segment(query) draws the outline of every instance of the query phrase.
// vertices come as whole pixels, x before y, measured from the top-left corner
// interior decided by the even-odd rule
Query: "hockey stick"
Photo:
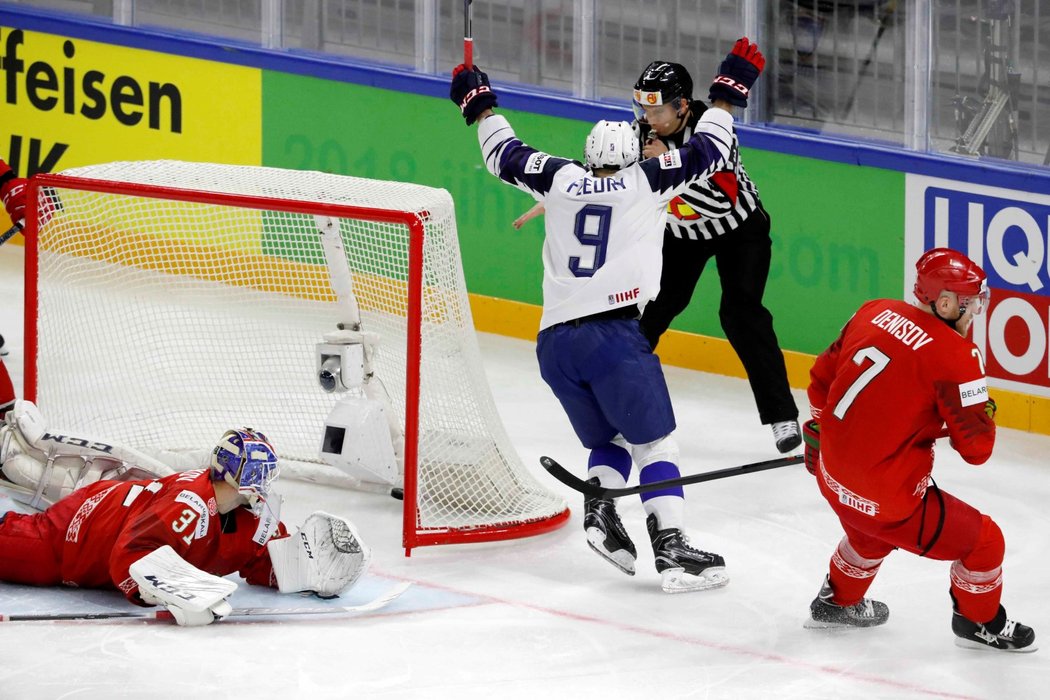
[[[381,609],[399,597],[411,586],[411,582],[403,582],[394,586],[374,599],[362,604],[351,606],[331,606],[287,609],[283,608],[249,607],[236,609],[223,620],[269,616],[325,615],[342,616],[353,616]],[[135,619],[144,620],[173,620],[174,616],[167,610],[144,610],[142,611],[119,611],[56,613],[0,614],[0,622],[83,620]]]
[[[464,0],[464,65],[468,68],[473,67],[473,49],[472,26],[471,8],[472,0]]]
[[[890,0],[883,9],[878,18],[878,28],[868,54],[857,75],[857,79],[845,107],[841,113],[840,119],[846,119],[852,110],[861,82],[865,76],[874,58],[880,41],[888,25],[889,18],[896,12],[897,0]]]
[[[18,232],[22,230],[22,226],[18,223],[14,223],[12,227],[2,234],[0,234],[0,245],[4,244]]]
[[[626,488],[605,488],[591,484],[573,475],[554,460],[545,456],[540,457],[541,465],[553,476],[567,486],[586,495],[606,499],[645,493],[668,488],[698,483],[804,463],[804,456],[799,454],[785,457],[702,473],[654,482]]]

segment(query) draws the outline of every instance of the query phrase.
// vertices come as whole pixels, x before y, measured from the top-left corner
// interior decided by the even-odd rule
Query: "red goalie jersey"
[[[839,338],[815,360],[808,392],[813,412],[821,427],[821,467],[817,475],[825,495],[885,523],[900,521],[915,511],[928,485],[933,463],[933,442],[947,430],[953,448],[970,464],[981,464],[990,457],[995,437],[995,425],[984,409],[988,397],[983,361],[977,347],[941,320],[899,300],[877,300],[865,303],[844,328]]]
[[[0,579],[46,586],[61,583],[72,586],[119,589],[133,602],[139,603],[137,585],[129,575],[129,565],[156,549],[168,544],[187,562],[214,575],[223,576],[237,571],[251,584],[277,587],[266,545],[254,542],[259,522],[249,509],[240,506],[225,514],[218,514],[214,485],[207,470],[191,470],[159,479],[123,482],[101,481],[78,490],[39,515],[7,514],[0,535]],[[286,527],[279,523],[275,537],[287,536]]]

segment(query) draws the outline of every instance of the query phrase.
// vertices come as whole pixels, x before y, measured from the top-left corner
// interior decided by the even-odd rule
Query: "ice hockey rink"
[[[542,481],[567,498],[573,510],[569,525],[548,535],[501,543],[419,548],[408,559],[401,548],[399,501],[285,478],[278,485],[285,498],[283,517],[293,527],[318,508],[349,517],[375,552],[370,572],[339,604],[358,604],[402,581],[413,584],[399,599],[380,611],[355,617],[303,616],[219,623],[205,628],[177,628],[173,623],[145,621],[0,622],[0,699],[99,698],[639,698],[644,697],[857,699],[1042,697],[1050,683],[1049,649],[1025,655],[957,649],[949,625],[948,564],[896,553],[888,558],[869,594],[890,606],[890,622],[876,629],[820,632],[801,627],[841,532],[804,467],[795,466],[686,487],[687,529],[694,545],[725,555],[731,582],[725,589],[677,595],[661,592],[637,497],[620,500],[621,515],[639,550],[638,575],[626,577],[588,549],[581,527],[582,498],[544,474],[537,461],[544,453],[581,472],[586,458],[554,398],[540,379],[531,342],[481,334],[486,372],[502,418],[523,459]],[[995,517],[1006,535],[1004,603],[1011,617],[1033,626],[1043,647],[1050,632],[1050,514],[1050,437],[1001,429],[994,457],[982,468],[967,466],[945,445],[938,445],[937,483]],[[678,420],[683,472],[691,473],[776,457],[768,427],[759,424],[746,381],[667,367]],[[0,246],[0,330],[11,353],[4,358],[20,391],[23,365],[23,248]],[[90,610],[125,605],[117,593],[63,589],[36,589],[0,584],[0,614]],[[240,590],[234,605],[266,605],[276,593]],[[806,406],[804,391],[795,391],[800,407]]]

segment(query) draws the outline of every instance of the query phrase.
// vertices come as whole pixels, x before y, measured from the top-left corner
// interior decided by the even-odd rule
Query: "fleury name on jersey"
[[[597,194],[625,190],[627,186],[622,178],[611,177],[597,178],[586,176],[570,183],[565,190],[567,195],[582,195]]]

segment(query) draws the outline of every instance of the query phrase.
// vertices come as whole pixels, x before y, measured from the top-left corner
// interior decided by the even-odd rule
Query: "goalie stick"
[[[632,487],[618,488],[606,488],[588,483],[572,474],[550,457],[544,456],[540,458],[541,465],[553,476],[564,484],[577,491],[589,496],[606,499],[638,494],[674,487],[698,483],[804,463],[804,458],[802,454],[785,457],[702,473],[653,482]]]
[[[15,223],[12,227],[2,234],[0,234],[0,245],[4,244],[18,232],[22,230],[22,226],[17,223]]]
[[[236,609],[222,620],[269,616],[274,617],[331,615],[336,617],[347,616],[355,616],[380,609],[397,599],[411,586],[411,582],[401,582],[370,601],[352,606],[330,606],[303,608],[290,608],[248,607]],[[114,611],[59,613],[28,613],[0,614],[0,622],[86,620],[132,619],[145,620],[174,620],[174,615],[167,610],[145,610],[141,611]]]

